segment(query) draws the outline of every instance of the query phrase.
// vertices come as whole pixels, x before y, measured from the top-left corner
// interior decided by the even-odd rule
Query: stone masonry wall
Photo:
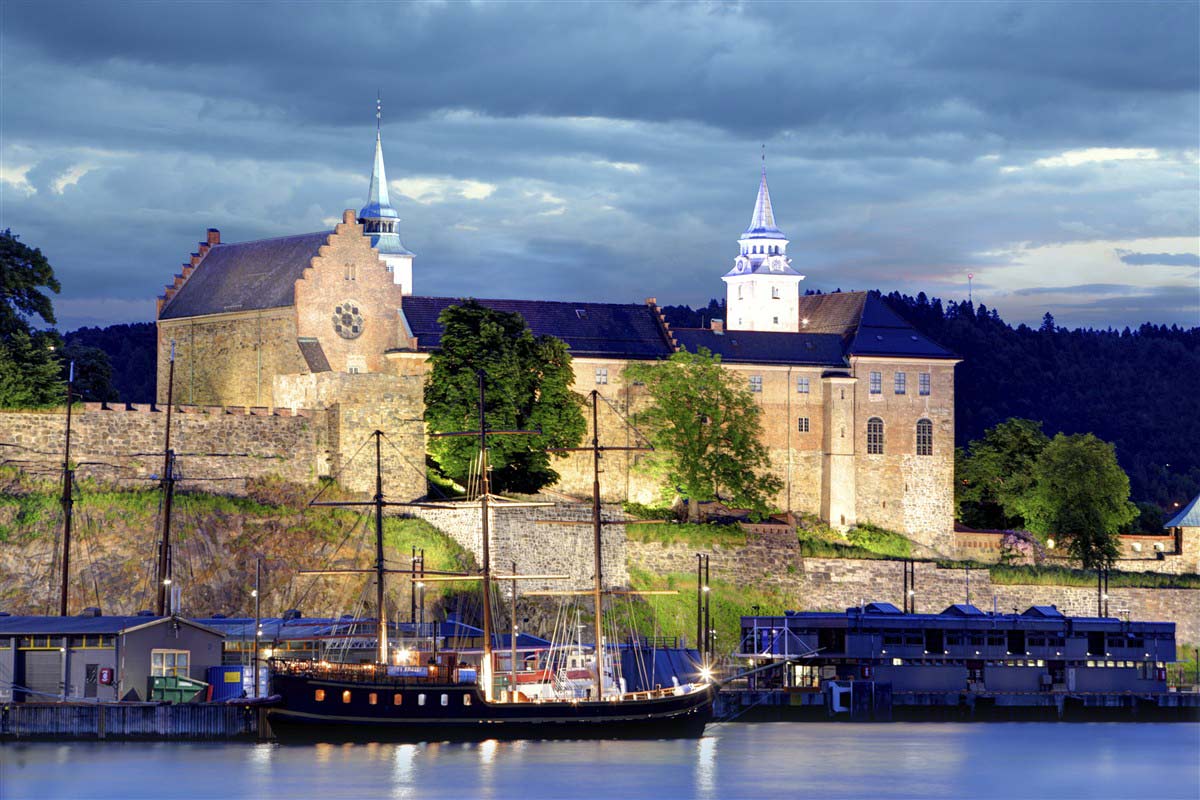
[[[288,481],[307,483],[315,480],[320,423],[303,412],[257,408],[248,410],[182,406],[172,416],[172,444],[183,481],[180,487],[230,494],[244,493],[246,478],[277,476]],[[79,478],[91,478],[122,486],[146,488],[162,470],[166,410],[151,406],[105,408],[91,402],[73,411],[71,454]],[[0,412],[0,457],[30,472],[56,471],[61,468],[65,423],[64,410],[41,412]]]
[[[903,606],[903,564],[899,561],[803,558],[792,534],[762,535],[748,531],[746,547],[727,549],[716,546],[709,551],[713,576],[737,585],[754,585],[772,588],[793,600],[795,610],[841,610],[864,602],[881,601]],[[970,601],[981,609],[990,610],[993,604],[1002,612],[1022,611],[1034,604],[1055,605],[1066,615],[1092,616],[1096,615],[1096,591],[1094,587],[992,584],[986,571],[974,570],[970,572]],[[1140,620],[1175,622],[1178,642],[1200,643],[1200,589],[1133,589],[1113,587],[1109,592],[1109,614]],[[951,604],[965,602],[967,575],[964,570],[939,568],[935,563],[916,562],[916,611],[936,614]],[[690,573],[695,567],[696,548],[685,545],[631,542],[627,543],[629,564],[660,574],[672,572]]]
[[[593,578],[594,549],[591,505],[575,503],[556,503],[552,505],[525,507],[492,507],[489,519],[491,563],[494,571],[507,574],[515,560],[519,574],[561,574],[571,576],[565,581],[522,581],[520,590],[544,590],[591,589]],[[452,508],[417,509],[415,513],[445,533],[474,555],[477,562],[482,559],[481,515],[477,503],[461,503]],[[624,524],[605,524],[602,529],[602,552],[603,580],[605,587],[624,586],[629,582],[626,564],[626,536]],[[625,516],[619,506],[604,504],[601,511],[603,521],[621,523]]]

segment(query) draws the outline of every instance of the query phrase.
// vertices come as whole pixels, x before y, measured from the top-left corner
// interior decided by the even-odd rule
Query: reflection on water
[[[0,798],[220,798],[310,797],[334,800],[354,798],[565,798],[596,790],[622,800],[688,798],[846,797],[997,798],[1021,797],[1092,798],[1151,796],[1158,800],[1200,797],[1200,724],[844,724],[774,723],[715,725],[704,739],[637,742],[550,741],[299,746],[266,744],[138,743],[6,744],[0,748]]]

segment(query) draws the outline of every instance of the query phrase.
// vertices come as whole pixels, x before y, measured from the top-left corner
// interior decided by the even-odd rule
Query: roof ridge
[[[509,302],[548,304],[555,304],[576,307],[587,305],[610,306],[626,306],[641,309],[646,307],[643,303],[620,303],[601,301],[569,301],[521,298],[497,298],[426,295],[408,295],[405,300],[423,299],[430,300],[448,300],[452,301],[473,300],[482,303],[496,302],[500,303]]]
[[[295,234],[240,241],[236,242],[223,242],[214,246],[214,248],[240,245],[253,244],[290,239],[296,239],[320,235],[331,235],[336,231],[332,230],[323,230],[299,234]]]

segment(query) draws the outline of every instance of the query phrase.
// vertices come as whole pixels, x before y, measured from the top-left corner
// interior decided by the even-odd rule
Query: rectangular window
[[[472,701],[470,695],[463,695],[463,702],[464,706],[470,706]]]
[[[872,371],[869,375],[869,393],[872,395],[878,395],[882,393],[882,372]]]
[[[931,386],[930,373],[923,372],[918,374],[919,382],[919,396],[929,396]]]
[[[810,424],[809,417],[798,417],[798,432],[810,432]]]
[[[316,702],[323,702],[325,699],[325,690],[321,689],[317,689],[314,694],[314,698]]]
[[[807,377],[796,377],[796,389],[797,393],[806,394],[810,393],[810,379]]]
[[[608,384],[608,368],[604,367],[597,367],[595,370],[595,383],[598,385],[604,385]]]
[[[393,703],[396,707],[402,705],[402,693],[394,693],[393,698]]]
[[[425,706],[426,696],[424,693],[418,694],[418,706]]]
[[[905,372],[896,372],[894,375],[894,393],[897,395],[906,395],[907,377]]]
[[[371,692],[368,696],[368,701],[370,705],[377,705],[378,701],[378,696],[376,692]]]
[[[762,376],[755,375],[749,377],[749,388],[752,393],[762,393]]]
[[[442,694],[440,700],[441,706],[448,706],[448,694]]]
[[[156,649],[151,651],[151,676],[188,676],[190,664],[190,651]]]
[[[351,692],[348,690],[344,690],[342,694],[342,702],[345,704],[349,704],[351,701]]]

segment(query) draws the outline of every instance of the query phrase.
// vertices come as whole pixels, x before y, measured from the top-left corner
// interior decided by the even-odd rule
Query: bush
[[[852,544],[883,556],[895,558],[910,558],[912,552],[911,541],[900,534],[879,527],[868,523],[862,523],[849,531],[846,538]]]
[[[672,508],[668,506],[653,506],[627,501],[622,504],[626,514],[635,518],[645,520],[655,520],[670,521],[675,520],[677,516]]]

